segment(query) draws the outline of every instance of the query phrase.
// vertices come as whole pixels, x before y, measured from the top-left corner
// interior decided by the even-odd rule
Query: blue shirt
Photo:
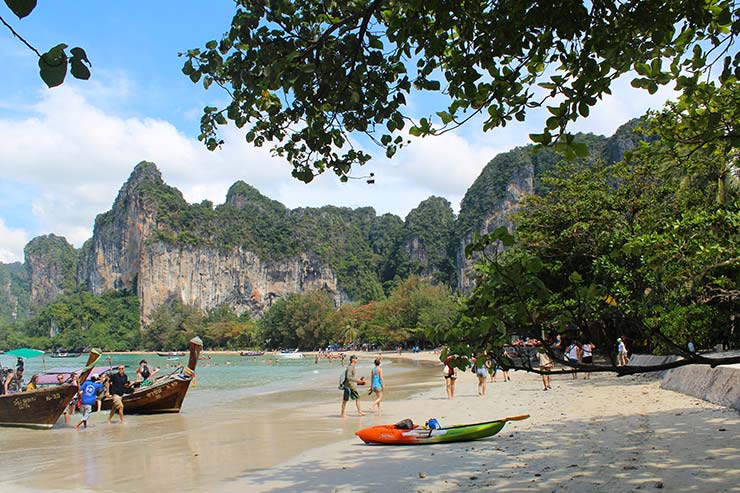
[[[96,403],[97,397],[97,393],[102,387],[102,383],[94,382],[90,380],[86,380],[80,387],[81,395],[81,405],[92,405]]]

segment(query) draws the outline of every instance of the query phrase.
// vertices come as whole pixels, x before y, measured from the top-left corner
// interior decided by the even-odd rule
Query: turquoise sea
[[[311,354],[301,359],[288,359],[275,354],[267,353],[257,357],[247,357],[236,354],[209,354],[210,359],[202,359],[198,361],[195,384],[185,401],[183,410],[207,404],[223,404],[257,396],[302,390],[335,392],[342,368],[338,359],[331,361],[321,357],[317,364]],[[188,355],[176,358],[159,356],[155,354],[131,353],[103,355],[95,367],[114,367],[124,363],[129,380],[134,380],[139,362],[144,358],[149,365],[161,368],[158,377],[175,371],[178,364],[187,365]],[[47,355],[25,360],[24,381],[28,381],[33,374],[60,368],[76,369],[83,366],[88,356],[84,354],[76,358],[52,358]],[[364,375],[369,381],[373,355],[362,354],[358,367],[358,375]],[[391,361],[384,360],[383,368],[391,374],[402,369]],[[0,362],[4,367],[15,366],[15,358],[0,354]],[[196,394],[201,398],[191,399]]]
[[[407,418],[393,414],[394,401],[402,401],[433,386],[441,389],[438,369],[415,362],[383,358],[384,376],[388,385],[384,407],[388,415],[359,417],[351,404],[346,420],[339,417],[342,394],[337,387],[342,368],[339,360],[288,359],[272,354],[255,358],[229,354],[215,354],[208,360],[200,360],[181,412],[177,414],[127,415],[125,424],[106,424],[107,413],[92,413],[88,429],[77,432],[70,427],[80,418],[76,413],[67,425],[61,418],[51,430],[0,428],[0,455],[3,461],[3,473],[0,477],[0,491],[34,492],[47,490],[125,492],[141,489],[157,491],[211,491],[214,484],[226,484],[259,469],[267,469],[307,450],[343,440],[353,439],[357,428]],[[164,373],[170,372],[177,363],[186,364],[187,355],[174,361],[152,354],[129,354],[104,355],[98,366],[124,364],[129,378],[134,379],[139,360],[145,359]],[[77,358],[34,358],[26,361],[26,381],[36,372],[57,367],[80,368],[88,357],[84,355]],[[356,374],[369,380],[375,354],[360,353]],[[0,355],[2,366],[15,366],[15,358]],[[363,410],[367,411],[372,398],[364,392],[361,397]]]

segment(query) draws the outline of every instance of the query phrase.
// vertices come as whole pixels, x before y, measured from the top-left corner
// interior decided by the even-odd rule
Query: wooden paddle
[[[509,421],[517,421],[527,419],[531,416],[527,414],[522,414],[524,415],[520,415],[511,417],[504,418],[498,421],[506,422]]]

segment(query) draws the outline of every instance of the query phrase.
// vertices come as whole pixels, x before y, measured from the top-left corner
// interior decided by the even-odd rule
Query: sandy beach
[[[526,413],[532,416],[528,420],[509,423],[497,436],[476,442],[412,447],[367,446],[355,437],[310,451],[280,465],[218,484],[223,491],[439,492],[446,491],[554,491],[558,492],[629,491],[740,491],[740,415],[735,411],[659,388],[658,381],[644,377],[619,378],[607,375],[594,375],[591,380],[572,380],[569,375],[553,378],[553,390],[543,392],[540,376],[511,371],[511,381],[489,384],[486,397],[478,397],[475,376],[466,372],[458,381],[456,398],[446,400],[440,368],[433,368],[438,383],[434,388],[409,400],[392,400],[390,389],[383,419],[348,418],[359,428],[382,422],[392,422],[409,417],[419,422],[435,416],[443,425],[481,421]],[[408,357],[431,360],[436,357],[427,353]]]
[[[475,376],[470,371],[459,376],[455,400],[446,399],[440,365],[432,353],[401,355],[409,369],[403,372],[388,371],[383,416],[357,417],[354,406],[348,406],[350,417],[339,419],[340,394],[334,382],[324,382],[328,389],[310,388],[267,395],[253,401],[172,415],[131,417],[127,424],[106,426],[97,415],[90,429],[76,433],[64,427],[49,431],[1,430],[0,453],[3,463],[0,491],[283,491],[351,492],[534,491],[580,492],[605,491],[740,491],[740,415],[735,411],[659,388],[658,382],[650,378],[596,375],[590,380],[572,380],[569,375],[554,377],[551,391],[542,391],[540,376],[511,371],[511,381],[488,384],[487,396],[477,396]],[[444,426],[488,420],[529,413],[529,420],[508,423],[499,435],[475,442],[414,447],[367,446],[353,435],[358,428],[410,418],[420,423],[435,416]],[[369,376],[371,355],[362,358],[357,374]],[[367,410],[371,399],[363,393],[363,409]],[[198,399],[197,391],[187,398]]]

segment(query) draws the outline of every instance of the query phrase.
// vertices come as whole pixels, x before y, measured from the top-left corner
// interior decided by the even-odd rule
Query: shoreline
[[[740,454],[740,413],[661,388],[655,379],[595,374],[591,380],[574,380],[568,375],[553,377],[552,391],[542,391],[539,375],[511,371],[511,381],[487,384],[487,396],[477,396],[475,375],[460,371],[455,400],[446,399],[438,354],[425,353],[385,353],[388,387],[382,416],[358,417],[350,402],[346,419],[339,418],[340,393],[336,391],[335,371],[307,387],[229,402],[216,408],[187,406],[188,399],[202,399],[203,394],[189,394],[182,414],[134,417],[125,426],[100,424],[98,416],[90,430],[76,433],[64,428],[33,433],[33,439],[44,439],[4,464],[10,472],[0,479],[0,491],[129,491],[135,489],[241,492],[245,491],[394,492],[550,491],[582,493],[597,491],[738,491],[740,472],[736,457]],[[444,426],[497,419],[520,414],[531,414],[529,419],[507,424],[499,434],[481,441],[412,447],[368,446],[353,435],[360,428],[412,418],[417,424],[435,416]],[[367,376],[376,353],[359,352],[358,374]],[[362,393],[362,408],[367,412],[370,397]],[[25,444],[30,435],[12,430],[19,438]],[[0,434],[0,443],[5,451],[12,449]],[[125,471],[137,470],[136,479]],[[313,370],[313,364],[301,368]]]

